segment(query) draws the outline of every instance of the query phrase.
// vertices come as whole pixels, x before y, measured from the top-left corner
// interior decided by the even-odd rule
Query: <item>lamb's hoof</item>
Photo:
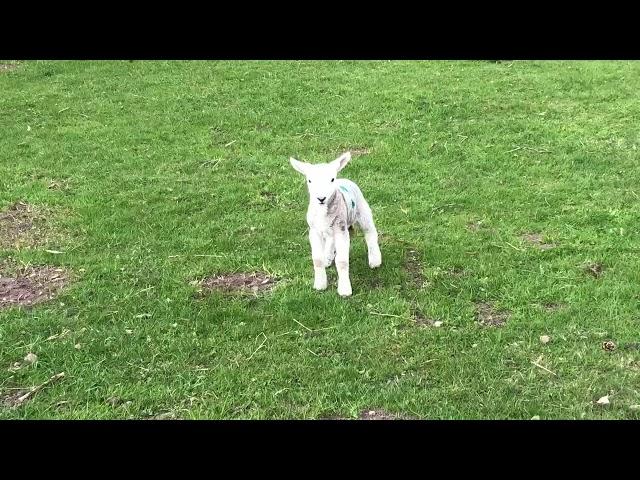
[[[326,281],[324,282],[315,282],[313,288],[316,290],[321,291],[326,290],[327,286],[327,282]]]
[[[382,263],[382,261],[381,256],[373,256],[369,258],[369,265],[371,269],[379,267]]]
[[[343,297],[347,297],[352,295],[352,289],[350,285],[346,287],[338,287],[338,294]]]

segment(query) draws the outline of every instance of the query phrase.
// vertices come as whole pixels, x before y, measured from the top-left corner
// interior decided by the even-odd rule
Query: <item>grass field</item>
[[[640,62],[345,62],[4,62],[0,71],[0,213],[22,201],[36,218],[19,232],[0,231],[0,277],[9,278],[19,270],[44,265],[66,272],[67,284],[53,299],[27,307],[0,308],[0,418],[198,418],[301,419],[394,416],[431,419],[640,418],[640,165]],[[315,292],[305,218],[307,196],[303,178],[289,166],[289,155],[310,162],[329,161],[348,149],[355,157],[341,174],[359,183],[370,203],[381,234],[382,268],[369,270],[362,235],[356,233],[351,249],[352,298],[337,296],[335,268],[330,269],[328,291]],[[259,295],[199,294],[195,282],[218,273],[262,271],[278,279],[273,289]]]

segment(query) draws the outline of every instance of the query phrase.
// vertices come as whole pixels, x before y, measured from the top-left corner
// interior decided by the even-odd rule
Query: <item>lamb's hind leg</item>
[[[360,208],[360,214],[357,223],[363,232],[368,251],[368,260],[370,268],[375,268],[380,266],[382,262],[381,252],[379,247],[377,230],[373,218],[371,210],[369,206],[363,198]]]
[[[352,293],[352,289],[349,274],[349,256],[350,242],[349,233],[344,226],[335,229],[335,239],[336,255],[335,260],[338,277],[338,294],[342,296],[350,296]]]

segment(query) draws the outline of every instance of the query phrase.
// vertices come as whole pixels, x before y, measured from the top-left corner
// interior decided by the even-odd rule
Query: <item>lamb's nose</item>
[[[328,197],[324,196],[326,197],[318,198],[317,198],[321,205],[322,204],[323,204],[325,200]]]

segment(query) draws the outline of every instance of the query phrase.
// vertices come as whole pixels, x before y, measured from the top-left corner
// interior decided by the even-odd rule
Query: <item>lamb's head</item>
[[[350,152],[346,152],[332,162],[320,164],[311,164],[299,161],[290,157],[290,162],[293,168],[305,176],[310,197],[310,202],[317,202],[321,205],[326,205],[337,190],[335,180],[339,171],[343,169],[350,160],[351,156]]]

